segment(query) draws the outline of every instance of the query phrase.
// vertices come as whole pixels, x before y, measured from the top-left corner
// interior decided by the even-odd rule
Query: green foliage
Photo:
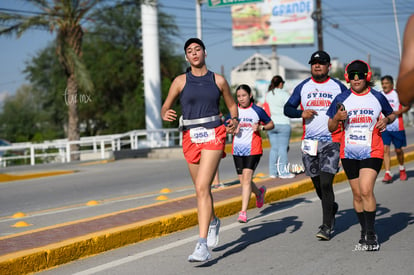
[[[46,136],[45,139],[64,138],[65,134],[64,129],[66,125],[67,117],[67,105],[65,101],[66,82],[66,78],[63,70],[59,63],[55,53],[55,47],[50,45],[33,58],[26,64],[26,68],[24,72],[28,75],[28,79],[32,85],[31,92],[35,97],[39,103],[41,112],[38,115],[39,121],[48,126],[43,131],[48,134],[37,136],[36,141],[41,141],[41,137]]]
[[[338,69],[334,72],[331,72],[330,75],[331,77],[336,78],[340,80],[345,81],[344,75],[344,71],[346,70],[342,69]]]
[[[116,133],[145,128],[145,102],[144,98],[141,30],[140,13],[140,6],[118,6],[117,8],[97,13],[94,19],[95,23],[85,37],[84,46],[84,60],[88,67],[95,86],[95,90],[90,103],[80,106],[81,118],[87,117],[93,120],[96,126],[95,131],[84,134],[90,135]],[[160,26],[164,26],[164,30],[160,32],[159,40],[164,42],[160,45],[162,99],[166,97],[170,83],[169,79],[181,72],[183,67],[183,61],[181,56],[174,55],[171,49],[172,41],[171,37],[175,32],[175,27],[171,18],[164,14],[160,14]]]
[[[144,98],[140,7],[138,0],[135,4],[119,1],[110,8],[104,8],[97,10],[91,17],[82,40],[82,58],[83,66],[93,83],[94,90],[79,88],[77,100],[80,130],[82,136],[119,133],[135,129],[145,129],[145,102]],[[56,54],[57,50],[55,42],[42,50],[33,58],[27,62],[25,72],[31,85],[15,96],[7,99],[0,114],[1,121],[2,137],[14,141],[40,141],[48,139],[63,138],[67,135],[68,107],[66,88],[67,71],[63,68]],[[172,39],[177,33],[177,28],[172,17],[166,14],[159,13],[159,36],[160,45],[162,102],[167,95],[169,87],[174,77],[183,72],[185,64],[182,54],[173,53],[176,46]],[[166,127],[176,127],[176,123],[171,123]]]
[[[0,11],[0,23],[7,23],[8,27],[0,29],[0,34],[14,34],[19,37],[28,30],[35,28],[40,28],[47,29],[52,32],[56,33],[56,54],[60,64],[65,73],[68,94],[76,97],[79,86],[89,91],[93,88],[89,75],[81,59],[82,54],[81,47],[82,49],[83,30],[81,21],[85,20],[94,7],[102,1],[98,0],[92,1],[87,0],[71,1],[48,1],[40,0],[32,1],[26,0],[27,3],[34,7],[33,13],[27,14],[16,13],[12,14],[4,11]],[[79,131],[77,101],[72,101],[68,109],[68,127],[67,136],[69,140],[79,140]],[[79,145],[72,145],[72,149],[76,150]],[[78,154],[73,159],[79,159]]]
[[[39,100],[33,92],[32,94],[32,88],[28,86],[22,86],[16,93],[15,95],[6,98],[3,104],[3,111],[0,115],[2,137],[13,142],[24,142],[29,140],[33,140],[34,137],[40,135],[47,126],[46,124],[40,120],[42,113],[41,105],[39,104]]]

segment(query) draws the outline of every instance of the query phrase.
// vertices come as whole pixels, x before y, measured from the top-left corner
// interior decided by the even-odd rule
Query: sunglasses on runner
[[[357,80],[366,79],[366,74],[361,72],[350,72],[349,75],[349,79],[352,80]],[[358,79],[355,79],[355,76],[358,76]]]
[[[328,65],[329,63],[330,62],[326,62],[321,60],[314,60],[316,61],[312,61],[311,65],[319,64],[320,65]]]

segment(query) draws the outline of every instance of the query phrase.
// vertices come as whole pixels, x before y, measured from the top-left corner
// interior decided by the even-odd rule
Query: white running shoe
[[[218,218],[216,218],[210,223],[207,238],[207,246],[210,247],[215,247],[217,246],[219,241],[219,237],[220,221]]]
[[[204,242],[204,244],[197,242],[196,246],[194,250],[193,254],[189,255],[188,260],[190,262],[202,262],[207,261],[211,259],[211,255],[206,244]]]
[[[287,173],[289,174],[279,175],[279,178],[284,179],[290,179],[295,177],[295,175],[291,173]]]

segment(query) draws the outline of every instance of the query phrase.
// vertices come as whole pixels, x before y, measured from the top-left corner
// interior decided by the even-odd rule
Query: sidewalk
[[[100,253],[105,251],[188,228],[197,225],[196,201],[195,194],[176,199],[151,205],[122,211],[92,218],[31,231],[0,238],[0,274],[25,274],[47,269],[85,257]],[[267,190],[265,202],[270,203],[302,193],[313,190],[313,184],[307,176],[300,174],[296,178],[287,180],[275,179],[254,179],[257,184],[266,186]],[[241,193],[239,185],[234,185],[229,187],[213,190],[215,205],[215,210],[218,217],[224,217],[236,214],[240,210],[241,200]],[[408,147],[405,151],[405,159],[407,163],[414,159],[414,148]],[[338,183],[347,180],[342,170],[336,176],[334,182]],[[255,207],[255,200],[251,200],[249,208]],[[397,164],[396,158],[392,156],[392,166]],[[20,175],[30,176],[27,173]],[[38,175],[38,171],[32,175]]]

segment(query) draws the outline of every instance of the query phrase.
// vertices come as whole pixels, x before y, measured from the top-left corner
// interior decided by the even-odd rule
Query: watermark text
[[[81,104],[85,104],[91,102],[92,102],[92,100],[91,96],[87,94],[83,94],[69,95],[67,90],[66,88],[64,95],[65,104],[68,106],[69,105],[74,105],[79,103]]]

